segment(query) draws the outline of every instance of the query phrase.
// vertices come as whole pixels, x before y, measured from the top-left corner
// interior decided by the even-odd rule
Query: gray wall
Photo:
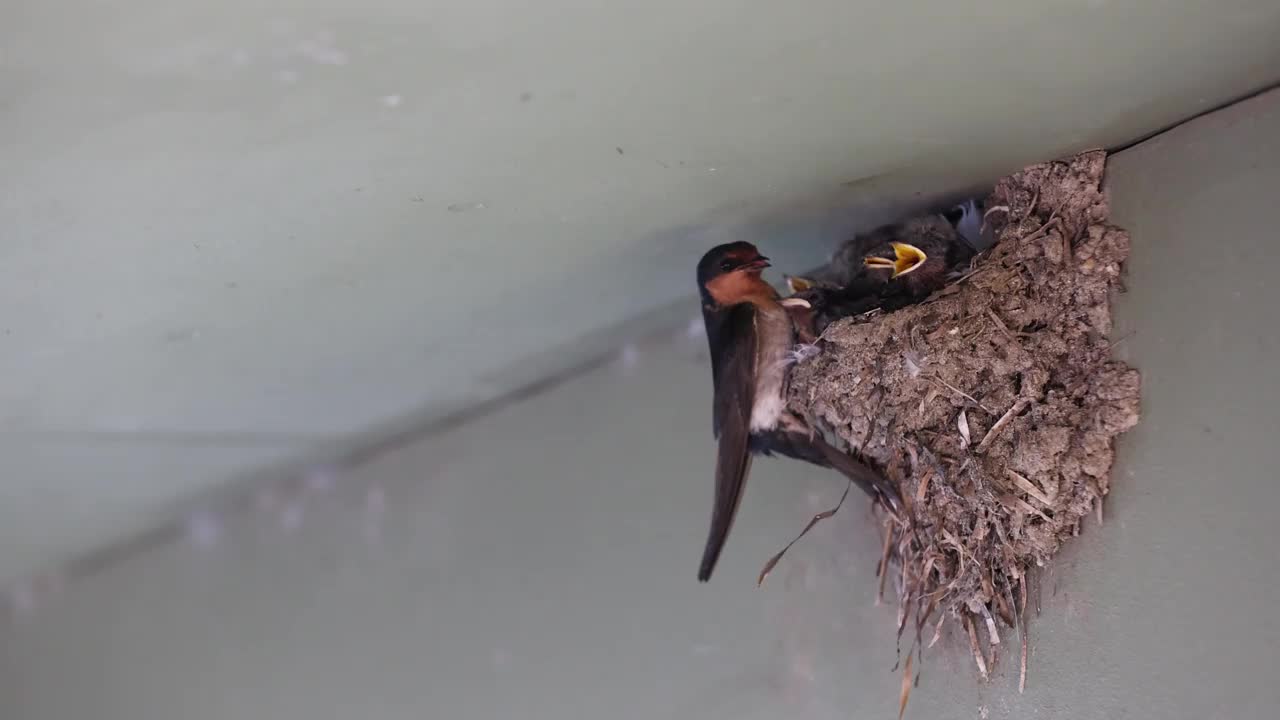
[[[690,268],[704,247],[725,238],[768,238],[787,264],[816,262],[841,231],[896,203],[986,180],[1043,157],[1126,141],[1280,79],[1280,3],[1270,0],[1199,2],[806,0],[802,3],[690,0],[6,0],[0,3],[0,557],[0,585],[149,528],[227,479],[410,415],[442,415],[503,394],[531,356],[687,295]]]
[[[263,497],[238,515],[201,519],[187,538],[150,546],[92,575],[31,598],[34,605],[0,626],[0,715],[9,720],[203,720],[241,718],[674,718],[893,717],[897,693],[891,608],[874,606],[876,536],[859,501],[805,540],[761,591],[752,587],[759,565],[841,490],[837,478],[793,464],[760,462],[723,563],[709,586],[693,581],[710,502],[709,386],[701,339],[676,333],[602,368],[458,429],[390,451],[294,502]],[[1280,95],[1272,94],[1189,124],[1116,157],[1108,174],[1117,221],[1134,232],[1128,292],[1119,304],[1119,352],[1144,371],[1145,421],[1124,439],[1105,525],[1091,524],[1044,575],[1041,615],[1034,621],[1027,692],[1018,696],[1015,657],[1003,657],[989,686],[977,683],[966,645],[953,630],[928,658],[910,717],[1273,718],[1279,701],[1280,626],[1271,605],[1277,588],[1280,491],[1272,458],[1280,427],[1280,393],[1271,376],[1280,359],[1275,333],[1275,189],[1280,180]]]

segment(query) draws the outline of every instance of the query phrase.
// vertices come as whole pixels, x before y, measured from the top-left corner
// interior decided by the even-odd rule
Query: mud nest
[[[1119,288],[1129,249],[1128,233],[1108,223],[1109,207],[1101,188],[1106,156],[1101,151],[1030,167],[999,182],[986,203],[986,220],[997,241],[974,259],[962,277],[921,303],[887,314],[877,312],[833,323],[823,334],[820,354],[793,370],[789,406],[870,459],[901,487],[907,522],[886,519],[882,579],[887,574],[899,599],[898,632],[914,627],[914,647],[933,644],[948,617],[963,624],[982,675],[988,673],[985,646],[999,644],[997,621],[1011,627],[1022,625],[1029,573],[1049,560],[1091,512],[1101,513],[1101,500],[1109,492],[1114,438],[1139,421],[1139,372],[1112,357],[1110,294]],[[1021,632],[1023,680],[1026,660],[1025,632]]]

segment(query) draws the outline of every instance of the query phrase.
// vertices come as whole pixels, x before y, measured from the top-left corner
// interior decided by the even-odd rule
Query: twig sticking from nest
[[[1020,673],[1019,680],[1019,694],[1024,693],[1027,673],[1028,636],[1025,620],[1026,598],[1026,582],[1024,577],[1019,584],[1021,601],[1015,616],[1018,627],[1017,628],[1020,637],[1021,647]]]
[[[816,513],[803,530],[780,551],[766,562],[758,577],[757,586],[761,586],[767,577],[788,550],[816,525],[820,522],[835,515],[841,507],[847,497],[852,486],[852,481],[846,487],[836,506],[828,510]]]
[[[986,661],[980,646],[975,624],[971,615],[965,614],[964,621],[970,643],[970,647],[981,678],[984,682],[989,680],[988,670]]]
[[[991,414],[991,412],[977,400],[972,396],[962,391],[936,376],[930,376],[929,379],[941,385],[947,389],[968,400],[975,406]]]
[[[900,694],[900,699],[899,720],[903,719],[912,687],[912,656],[908,655],[903,672],[902,684]]]
[[[1002,429],[1006,426],[1013,417],[1021,412],[1031,401],[1027,398],[1021,398],[993,424],[976,448],[976,452],[981,453],[985,452]]]

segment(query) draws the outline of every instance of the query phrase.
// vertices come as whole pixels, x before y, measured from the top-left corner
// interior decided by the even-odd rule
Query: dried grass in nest
[[[1139,420],[1139,372],[1112,357],[1110,295],[1118,286],[1129,248],[1128,234],[1108,223],[1108,206],[1101,187],[1106,155],[1100,151],[1030,167],[999,182],[987,203],[987,220],[996,230],[997,243],[973,261],[969,274],[921,304],[887,314],[876,313],[840,321],[825,331],[821,354],[793,370],[790,407],[869,457],[899,484],[910,516],[906,526],[886,521],[885,561],[880,572],[892,576],[899,603],[899,634],[913,632],[908,656],[935,642],[946,619],[957,621],[968,636],[980,674],[986,677],[996,647],[1005,643],[997,624],[1018,629],[1025,682],[1026,643],[1024,623],[1029,571],[1049,561],[1064,540],[1078,533],[1082,519],[1100,505],[1109,488],[1114,438]]]

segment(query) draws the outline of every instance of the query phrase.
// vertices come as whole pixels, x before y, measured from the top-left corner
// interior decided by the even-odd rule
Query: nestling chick
[[[831,321],[844,317],[858,315],[877,308],[890,311],[923,299],[945,285],[950,275],[964,267],[974,254],[974,244],[990,240],[978,202],[971,200],[943,213],[936,213],[883,226],[856,236],[837,250],[821,279],[792,276],[786,278],[792,297],[806,301],[810,307],[796,312],[797,322],[807,321],[807,334],[819,335]]]
[[[856,239],[851,245],[860,250],[862,270],[873,281],[879,280],[888,286],[883,294],[904,297],[908,303],[920,300],[944,286],[950,272],[970,260],[975,252],[944,216],[934,214],[879,228],[868,235],[864,240]]]

